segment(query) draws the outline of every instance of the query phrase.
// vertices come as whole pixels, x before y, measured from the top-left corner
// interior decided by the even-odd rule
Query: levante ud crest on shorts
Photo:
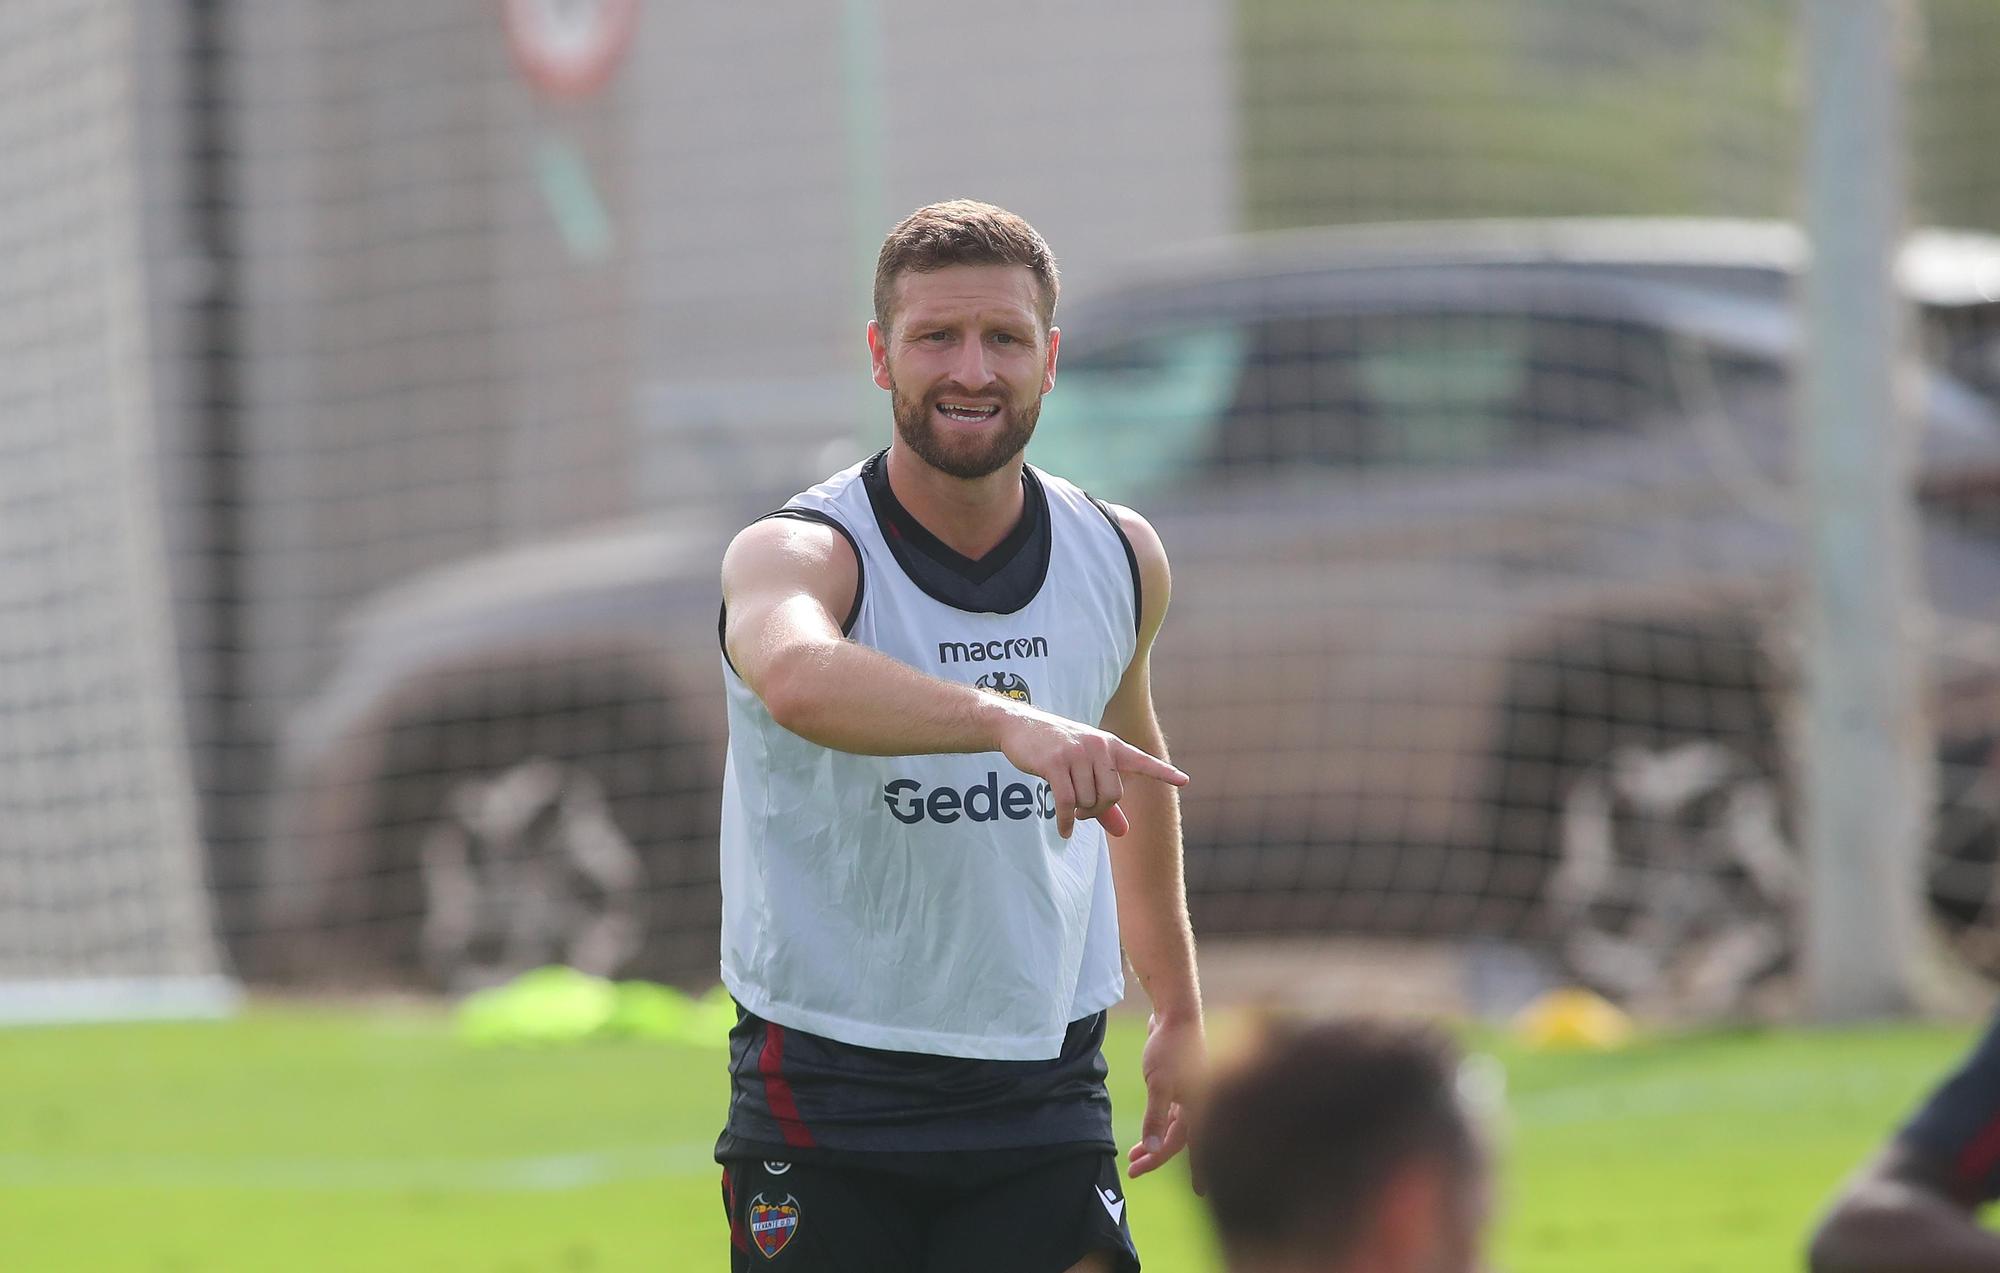
[[[975,682],[975,686],[991,693],[1025,703],[1032,703],[1028,685],[1024,678],[1016,674],[1007,672],[992,672],[981,676]]]
[[[800,1208],[794,1197],[787,1195],[777,1202],[768,1202],[761,1192],[751,1200],[749,1207],[749,1225],[751,1237],[766,1260],[775,1258],[795,1235],[800,1221]]]

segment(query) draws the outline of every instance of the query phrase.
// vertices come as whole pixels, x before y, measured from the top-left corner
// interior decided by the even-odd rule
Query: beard
[[[914,403],[894,387],[890,392],[897,436],[919,458],[931,467],[959,479],[975,480],[992,474],[1019,455],[1031,439],[1040,415],[1040,394],[1020,407],[1003,400],[996,423],[979,435],[955,436],[935,418],[937,404],[947,398],[980,399],[990,396],[953,392],[941,386]]]

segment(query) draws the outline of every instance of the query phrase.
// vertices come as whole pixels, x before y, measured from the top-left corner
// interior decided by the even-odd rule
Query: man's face
[[[976,479],[994,473],[1022,452],[1035,431],[1042,396],[1054,386],[1059,329],[1043,332],[1038,314],[1036,277],[1027,267],[1008,265],[958,265],[927,273],[905,272],[896,279],[896,302],[886,331],[872,321],[868,332],[876,383],[890,391],[898,439],[926,464],[953,477]]]

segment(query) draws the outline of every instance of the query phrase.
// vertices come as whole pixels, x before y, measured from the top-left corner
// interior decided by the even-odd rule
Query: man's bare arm
[[[1956,1197],[1947,1172],[1915,1147],[1894,1142],[1852,1179],[1813,1235],[1810,1247],[1811,1273],[2000,1273],[2000,1238],[1977,1224],[1972,1203]]]
[[[848,613],[859,585],[859,567],[847,542],[834,528],[788,517],[757,522],[737,535],[725,555],[721,574],[725,609],[724,645],[732,665],[779,725],[821,746],[857,754],[904,755],[1000,751],[1018,768],[1050,782],[1060,830],[1067,837],[1078,818],[1099,818],[1114,835],[1126,828],[1112,783],[1100,783],[1100,775],[1138,775],[1155,783],[1184,784],[1187,775],[1107,732],[978,690],[926,675],[896,659],[847,639],[836,616]]]
[[[1204,1057],[1204,1029],[1193,938],[1186,905],[1178,793],[1174,786],[1142,782],[1121,789],[1129,833],[1112,845],[1111,856],[1122,940],[1132,966],[1152,1005],[1153,1014],[1143,1062],[1148,1096],[1141,1142],[1130,1151],[1130,1173],[1138,1177],[1170,1160],[1186,1143],[1184,1110]],[[1155,712],[1150,685],[1150,651],[1168,606],[1172,582],[1164,549],[1152,527],[1131,510],[1115,508],[1139,563],[1143,604],[1138,649],[1104,716],[1103,728],[1154,755],[1168,759],[1166,741]]]

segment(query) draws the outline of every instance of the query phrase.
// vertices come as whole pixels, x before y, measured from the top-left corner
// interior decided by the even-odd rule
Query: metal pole
[[[865,357],[858,337],[872,292],[877,255],[891,224],[887,211],[887,143],[886,78],[882,0],[845,0],[841,12],[840,48],[848,214],[853,244],[854,292],[860,303],[850,355],[858,368]],[[853,429],[856,441],[871,449],[887,438],[888,405],[885,396],[866,375],[856,375]]]
[[[1915,537],[1910,505],[1910,432],[1903,426],[1906,319],[1892,272],[1905,214],[1904,133],[1898,78],[1900,0],[1801,0],[1810,92],[1804,218],[1813,250],[1803,298],[1805,342],[1797,424],[1810,566],[1805,602],[1804,823],[1808,876],[1804,971],[1809,1012],[1818,1020],[1844,1020],[1906,1013],[1912,1006],[1912,968],[1918,931],[1918,847],[1926,822],[1926,757],[1916,655],[1908,634]]]

